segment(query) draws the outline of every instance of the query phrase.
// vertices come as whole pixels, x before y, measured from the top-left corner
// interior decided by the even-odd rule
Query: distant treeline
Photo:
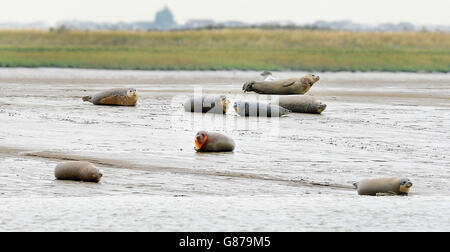
[[[251,24],[240,22],[215,22],[211,20],[192,20],[183,25],[172,23],[163,26],[157,25],[153,22],[117,23],[76,22],[72,21],[60,22],[57,26],[49,28],[51,30],[65,29],[66,30],[117,31],[175,31],[185,30],[238,29],[263,29],[306,30],[327,30],[342,31],[365,32],[393,32],[416,31],[439,32],[450,32],[450,26],[428,25],[417,25],[405,22],[399,23],[388,23],[376,25],[367,25],[351,22],[353,21],[339,21],[333,22],[323,21],[319,21],[309,24],[302,25],[291,23],[281,23],[277,22],[257,24]]]
[[[61,67],[160,70],[281,70],[328,71],[428,71],[450,72],[450,34],[438,32],[360,32],[288,29],[267,29],[223,29],[176,31],[75,31],[64,29],[49,31],[0,31],[0,67]]]

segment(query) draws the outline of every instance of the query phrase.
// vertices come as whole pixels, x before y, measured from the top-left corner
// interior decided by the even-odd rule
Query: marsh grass
[[[110,31],[96,32],[74,31],[65,32],[29,31],[0,31],[0,67],[63,67],[86,68],[176,70],[229,70],[233,69],[248,70],[297,70],[320,71],[429,71],[450,72],[450,34],[442,33],[413,32],[391,33],[359,33],[335,31],[233,29],[219,30],[180,31],[162,32],[124,32]]]

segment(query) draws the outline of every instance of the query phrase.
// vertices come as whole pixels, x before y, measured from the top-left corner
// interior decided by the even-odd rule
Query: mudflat
[[[450,75],[438,73],[319,73],[321,79],[308,94],[318,98],[328,105],[322,115],[290,114],[281,118],[245,118],[237,116],[231,108],[227,115],[194,114],[183,112],[182,101],[195,93],[228,95],[231,101],[239,99],[267,99],[266,95],[242,94],[242,84],[247,80],[258,78],[258,72],[244,71],[136,71],[2,68],[0,74],[0,230],[91,231],[125,230],[130,231],[404,231],[449,231],[450,173]],[[410,178],[414,184],[410,197],[358,197],[351,184],[364,178],[400,177]],[[86,160],[94,163],[106,172],[100,184],[60,181],[54,180],[53,171],[56,165],[67,160]],[[135,87],[141,99],[136,107],[103,107],[81,102],[81,96],[116,87]],[[194,152],[194,135],[198,130],[221,131],[233,138],[237,145],[234,153],[204,154]],[[305,72],[277,72],[279,78],[303,76]]]

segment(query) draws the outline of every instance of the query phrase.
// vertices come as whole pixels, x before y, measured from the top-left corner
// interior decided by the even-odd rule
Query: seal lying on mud
[[[226,114],[228,108],[229,102],[229,101],[226,96],[222,95],[220,96],[206,96],[191,98],[185,101],[183,105],[186,112],[196,112],[207,113]]]
[[[293,112],[298,113],[303,113],[320,114],[326,109],[327,105],[323,103],[318,99],[311,96],[295,95],[290,95],[288,96],[279,96],[272,100],[270,104],[278,105]]]
[[[250,117],[250,116],[261,117],[280,117],[286,114],[290,113],[290,111],[286,109],[276,105],[267,104],[258,102],[254,102],[236,101],[233,106],[233,107],[237,114],[241,116]]]
[[[235,144],[233,140],[227,136],[223,135],[224,134],[203,131],[199,131],[195,137],[195,150],[198,152],[231,152],[235,149]]]
[[[312,74],[310,74],[300,78],[294,78],[282,80],[268,81],[249,81],[244,84],[243,87],[244,92],[249,92],[253,91],[260,94],[278,94],[282,95],[297,94],[304,94],[309,91],[313,84],[319,81],[320,77]]]
[[[88,162],[80,161],[74,161],[60,164],[55,168],[55,175],[56,179],[61,180],[69,180],[89,182],[94,182],[98,183],[101,179],[103,175],[103,171]]]
[[[356,188],[359,195],[379,196],[392,195],[408,195],[411,188],[413,184],[409,179],[405,178],[380,178],[378,179],[370,179],[364,180],[354,184]]]
[[[96,105],[105,105],[128,106],[135,106],[138,100],[138,95],[136,89],[132,88],[123,88],[119,89],[113,89],[104,91],[97,93],[92,96],[86,96],[82,97],[83,101],[87,101],[92,103]]]

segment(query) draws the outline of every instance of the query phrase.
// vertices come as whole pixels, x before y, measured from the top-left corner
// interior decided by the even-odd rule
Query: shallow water
[[[47,69],[0,69],[0,208],[2,212],[0,230],[56,230],[247,231],[303,231],[307,230],[354,231],[450,230],[450,191],[447,184],[450,179],[450,74],[366,73],[320,73],[321,79],[309,93],[329,105],[322,115],[290,114],[281,118],[241,118],[231,111],[224,116],[184,113],[180,102],[200,89],[209,94],[227,94],[231,100],[267,98],[241,92],[242,82],[258,77],[258,72],[180,72]],[[352,183],[363,178],[408,176],[414,184],[410,197],[359,197],[352,188]],[[105,177],[100,184],[54,181],[53,168],[65,160],[89,160],[105,170]],[[94,106],[81,101],[81,96],[113,87],[136,87],[140,94],[139,104],[135,108]],[[199,154],[194,152],[194,135],[199,130],[221,131],[234,138],[237,146],[233,154]],[[275,74],[281,77],[299,76],[305,73],[285,72]],[[96,219],[97,225],[86,225]],[[70,215],[70,223],[63,220]]]

